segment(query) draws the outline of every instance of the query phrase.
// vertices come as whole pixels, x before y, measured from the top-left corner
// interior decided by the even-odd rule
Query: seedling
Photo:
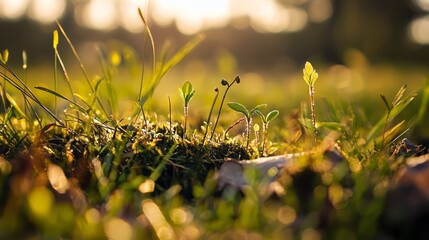
[[[307,61],[303,70],[303,78],[308,85],[309,87],[310,105],[311,111],[312,123],[314,134],[314,140],[317,141],[317,134],[318,134],[316,126],[316,122],[315,103],[314,99],[315,91],[314,84],[318,77],[318,74],[311,64],[311,63]]]
[[[270,112],[265,116],[264,115],[258,108],[255,112],[256,114],[260,116],[263,123],[263,132],[262,147],[263,155],[265,156],[267,152],[265,148],[266,148],[266,141],[268,128],[269,122],[275,118],[279,115],[279,111],[278,110],[274,110]]]
[[[181,97],[184,103],[184,132],[182,138],[186,135],[187,125],[188,109],[190,100],[191,100],[195,93],[195,91],[193,85],[188,81],[187,81],[181,86],[183,87],[178,89]]]
[[[226,94],[227,94],[231,86],[235,83],[239,84],[241,81],[241,80],[238,74],[230,84],[227,80],[223,79],[221,80],[221,84],[224,86],[226,86],[226,89],[222,98],[222,100],[219,109],[218,113],[217,118],[214,125],[210,139],[210,140],[213,138],[219,118],[220,118],[221,111],[224,103],[225,97],[226,99]]]
[[[235,102],[230,102],[229,101],[228,106],[235,111],[243,114],[246,122],[246,129],[245,133],[246,139],[246,148],[248,148],[250,140],[250,136],[252,121],[252,117],[256,111],[267,106],[267,104],[262,104],[258,105],[254,108],[249,111],[245,106],[239,103]]]

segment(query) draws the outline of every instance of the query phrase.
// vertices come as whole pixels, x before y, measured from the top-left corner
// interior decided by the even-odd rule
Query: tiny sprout
[[[230,85],[229,82],[227,80],[223,79],[221,79],[221,85],[226,86],[226,89],[222,98],[222,100],[220,104],[217,117],[214,125],[210,139],[210,141],[213,137],[219,120],[221,112],[223,107],[224,101],[229,90],[231,86],[235,83],[239,84],[241,81],[239,75],[237,75],[232,83]]]
[[[186,133],[187,125],[188,109],[189,103],[193,96],[194,96],[195,92],[193,85],[188,81],[187,81],[181,86],[183,87],[178,89],[181,97],[184,103],[184,132],[182,138]]]
[[[311,64],[311,63],[307,61],[303,70],[303,77],[306,83],[310,86],[314,86],[316,79],[317,81],[318,75],[318,74]]]
[[[256,110],[255,113],[260,116],[261,119],[263,123],[263,136],[262,143],[263,155],[266,155],[266,148],[265,150],[266,144],[265,144],[266,142],[267,134],[269,122],[275,118],[279,115],[279,111],[278,110],[274,110],[270,112],[265,116],[264,115],[260,110]]]
[[[243,114],[244,116],[245,114],[246,126],[246,130],[245,134],[246,138],[246,148],[248,148],[250,140],[250,134],[251,130],[250,130],[252,123],[252,117],[254,113],[258,110],[267,106],[267,104],[262,104],[258,105],[254,108],[249,111],[245,106],[239,103],[235,102],[232,102],[228,103],[228,106],[235,111]]]
[[[311,64],[311,63],[307,61],[304,68],[303,69],[303,78],[308,85],[309,87],[310,104],[311,110],[312,122],[314,134],[314,140],[317,141],[317,131],[316,124],[315,107],[314,94],[315,96],[314,84],[318,77],[318,74]]]

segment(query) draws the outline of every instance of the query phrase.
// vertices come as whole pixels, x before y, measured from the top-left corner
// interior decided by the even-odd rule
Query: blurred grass
[[[321,129],[321,140],[334,141],[343,156],[343,161],[335,165],[328,161],[306,133],[307,87],[302,78],[301,66],[288,66],[289,72],[269,69],[265,71],[240,73],[240,66],[229,53],[222,53],[216,61],[190,60],[171,70],[159,84],[145,106],[145,115],[130,119],[136,107],[142,63],[135,52],[125,45],[116,43],[100,47],[104,68],[98,63],[88,64],[90,83],[96,85],[100,99],[110,101],[112,116],[104,116],[99,108],[92,106],[87,112],[75,110],[62,100],[58,99],[59,110],[67,109],[68,115],[59,114],[60,118],[71,120],[66,127],[56,126],[45,116],[42,125],[14,116],[12,112],[2,114],[2,144],[0,162],[0,238],[133,239],[240,239],[291,239],[296,238],[309,239],[336,238],[365,239],[376,238],[380,233],[378,222],[383,209],[384,198],[392,178],[399,170],[397,160],[391,159],[389,146],[364,139],[386,112],[380,93],[391,99],[404,83],[408,84],[407,96],[418,93],[418,97],[394,120],[388,121],[387,132],[379,133],[373,139],[386,138],[386,143],[394,145],[394,138],[398,136],[427,141],[427,113],[423,110],[422,93],[426,79],[426,70],[415,66],[380,64],[370,64],[358,51],[351,51],[345,58],[345,65],[335,65],[313,62],[320,76],[316,86],[316,110]],[[271,155],[316,149],[316,154],[296,159],[268,191],[251,170],[244,173],[250,185],[239,192],[228,190],[217,192],[214,172],[226,158],[246,159],[259,157],[262,149],[253,134],[249,150],[243,146],[243,125],[230,132],[226,141],[222,136],[224,130],[239,118],[239,114],[225,108],[214,140],[206,144],[200,142],[217,86],[222,93],[221,78],[231,81],[239,73],[242,81],[230,89],[226,102],[240,102],[247,106],[267,104],[267,108],[280,110],[280,115],[270,124],[268,148]],[[53,71],[51,65],[29,65],[25,73],[29,87],[52,87]],[[189,107],[189,139],[182,139],[183,106],[177,89],[186,81],[190,81],[197,91]],[[69,63],[68,67],[73,90],[85,99],[94,98],[77,66]],[[36,96],[50,109],[54,108],[54,95],[39,91]],[[57,88],[59,92],[70,98],[65,81],[59,76]],[[8,85],[7,89],[20,106],[24,105],[22,95]],[[170,125],[168,96],[172,104],[172,125]],[[410,121],[420,112],[423,116],[415,122]],[[407,121],[404,127],[394,127],[403,120]],[[96,116],[104,117],[101,124]],[[99,81],[108,77],[109,83]],[[410,128],[404,136],[400,134]]]

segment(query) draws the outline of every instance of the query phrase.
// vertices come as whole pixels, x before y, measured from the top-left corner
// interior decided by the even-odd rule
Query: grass
[[[391,149],[405,135],[418,133],[425,120],[429,85],[421,86],[420,99],[401,88],[391,104],[387,102],[388,94],[383,92],[379,107],[368,108],[358,103],[352,104],[341,99],[329,98],[322,100],[324,90],[318,90],[319,99],[311,99],[318,102],[318,110],[311,107],[311,114],[307,114],[307,106],[289,113],[274,111],[264,115],[259,111],[263,128],[263,145],[259,144],[260,135],[251,136],[253,114],[259,107],[249,111],[242,104],[232,103],[232,108],[245,115],[247,126],[243,129],[227,130],[237,117],[236,113],[222,109],[230,87],[235,83],[246,86],[246,76],[238,77],[230,83],[222,79],[220,84],[226,87],[221,103],[217,104],[218,90],[213,101],[206,105],[188,105],[191,98],[197,103],[200,88],[190,83],[182,86],[181,94],[186,108],[183,115],[178,111],[169,110],[169,118],[153,110],[151,99],[172,107],[171,103],[154,95],[164,76],[204,39],[200,35],[170,57],[165,49],[158,57],[150,28],[146,31],[151,42],[152,68],[145,69],[147,64],[139,61],[130,49],[123,46],[110,50],[99,48],[100,76],[94,78],[88,73],[65,30],[58,24],[59,30],[72,51],[81,70],[88,91],[77,91],[56,46],[62,43],[54,36],[55,73],[53,90],[47,86],[37,86],[39,92],[56,98],[52,111],[32,89],[7,63],[7,57],[2,56],[0,75],[2,79],[2,105],[6,110],[1,114],[0,149],[0,238],[17,239],[23,238],[118,239],[222,239],[226,238],[267,239],[332,239],[336,238],[365,239],[376,238],[387,234],[380,224],[385,198],[392,181],[404,163],[401,157],[391,157]],[[241,191],[230,189],[220,190],[216,188],[216,171],[226,158],[253,159],[260,155],[290,153],[304,151],[313,152],[299,158],[282,171],[278,180],[268,186],[255,170],[249,170],[244,173],[249,185]],[[119,82],[125,81],[122,76],[130,76],[139,91],[126,91],[126,95],[134,96],[125,103],[132,108],[121,113],[121,96],[114,96]],[[324,147],[334,145],[342,156],[342,161],[334,164],[324,156]],[[66,81],[64,90],[59,86],[58,62]],[[323,89],[323,71],[319,71],[318,89]],[[371,111],[381,112],[384,103],[387,107],[386,115],[373,115]],[[305,85],[300,92],[290,92],[306,98]],[[213,110],[218,112],[212,128],[211,117]],[[227,98],[242,102],[238,96],[231,94]],[[418,117],[408,120],[406,110]],[[206,117],[193,113],[210,111]],[[22,94],[25,98],[21,105],[17,98]],[[174,120],[171,114],[178,114],[182,119]],[[316,126],[318,143],[314,143]],[[277,107],[276,103],[268,102],[269,106]],[[253,101],[250,105],[266,104]],[[317,123],[314,111],[318,111]],[[271,129],[267,134],[268,121]],[[146,20],[139,11],[145,25]],[[121,74],[127,69],[128,75]]]

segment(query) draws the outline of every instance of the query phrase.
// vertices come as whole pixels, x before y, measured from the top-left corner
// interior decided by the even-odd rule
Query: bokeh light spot
[[[155,182],[153,180],[149,179],[146,180],[142,183],[140,184],[138,188],[141,193],[149,193],[154,191],[155,186]]]
[[[132,239],[133,230],[131,226],[125,221],[119,218],[113,218],[105,222],[104,228],[107,239],[112,240],[125,240]]]
[[[310,2],[308,11],[309,13],[309,19],[314,22],[322,22],[328,19],[332,16],[333,12],[333,8],[330,0],[314,0]]]
[[[429,44],[429,15],[426,15],[426,16],[419,18],[416,19],[411,22],[409,26],[409,34],[411,39],[415,42],[419,44]]]
[[[0,0],[0,18],[3,18],[12,20],[21,18],[24,15],[27,8],[28,0]]]
[[[33,0],[30,5],[29,8],[29,16],[33,19],[44,24],[54,22],[55,19],[59,19],[63,14],[65,12],[66,6],[66,1],[64,0]]]
[[[288,225],[292,223],[296,220],[296,210],[289,206],[282,206],[284,207],[280,207],[277,213],[277,217],[280,222],[285,225]]]
[[[423,10],[428,11],[429,11],[429,0],[414,0],[415,4],[420,8]]]
[[[103,31],[107,31],[114,30],[118,25],[118,19],[117,6],[116,2],[112,1],[98,0],[92,0],[87,3],[81,8],[76,8],[76,14],[79,21],[77,21],[86,27],[97,30]]]
[[[30,211],[34,216],[39,218],[43,218],[47,217],[50,213],[52,206],[54,202],[54,198],[52,194],[47,188],[43,187],[39,187],[32,190],[28,197],[28,203]]]
[[[48,168],[48,173],[47,171],[49,182],[50,180],[51,185],[58,193],[63,194],[67,191],[69,186],[68,181],[62,169],[62,168],[57,165],[54,164],[50,164]]]

